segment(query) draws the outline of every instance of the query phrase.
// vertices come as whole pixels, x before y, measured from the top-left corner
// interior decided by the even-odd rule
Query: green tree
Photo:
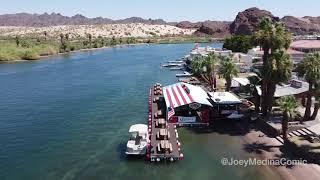
[[[68,42],[69,38],[69,33],[66,33],[65,36],[65,38]]]
[[[218,57],[215,54],[211,53],[208,56],[204,57],[200,57],[192,61],[192,65],[191,63],[193,73],[200,76],[205,80],[207,81],[211,88],[215,88],[216,87],[216,83],[215,74],[217,69],[217,65],[219,61]]]
[[[16,44],[17,48],[20,44],[20,37],[18,35],[15,37]]]
[[[216,73],[217,67],[219,60],[217,56],[213,53],[211,53],[206,57],[205,58],[203,64],[204,69],[204,73],[209,82],[209,84],[212,89],[216,88]]]
[[[320,56],[319,52],[314,54],[308,54],[304,59],[298,66],[297,68],[298,76],[302,77],[306,78],[305,79],[309,84],[309,90],[307,94],[307,99],[305,112],[304,116],[304,120],[311,120],[311,116],[312,96],[315,94],[318,87],[318,83],[320,82]],[[314,109],[317,111],[313,113],[316,113],[317,113],[318,109]],[[316,114],[315,115],[315,117],[313,114],[312,118],[315,118]]]
[[[60,36],[60,52],[64,53],[65,52],[69,52],[70,50],[68,48],[68,43],[65,39],[65,35],[61,33]]]
[[[233,60],[231,58],[227,57],[228,58],[223,58],[220,62],[219,74],[226,80],[226,91],[230,91],[232,79],[233,77],[237,77],[239,72],[239,70],[237,66]]]
[[[64,34],[61,33],[59,36],[60,36],[60,42],[62,45],[64,38]]]
[[[115,36],[113,36],[110,43],[113,47],[114,46],[117,44],[117,40],[116,40]]]
[[[92,34],[88,33],[87,36],[90,48],[92,47]]]
[[[283,113],[282,126],[282,131],[284,140],[285,140],[289,139],[287,138],[288,122],[293,119],[292,118],[296,109],[298,106],[297,102],[294,96],[285,96],[278,99],[277,103],[278,103]]]
[[[261,20],[258,26],[258,31],[254,33],[253,41],[254,45],[258,45],[262,48],[263,52],[263,64],[261,73],[262,77],[262,84],[261,88],[262,92],[262,111],[264,115],[267,115],[271,110],[274,97],[273,98],[276,86],[276,83],[280,83],[278,79],[273,79],[278,75],[275,73],[280,72],[280,74],[286,74],[283,72],[291,72],[290,66],[286,68],[281,65],[284,64],[288,64],[288,57],[285,53],[285,49],[288,49],[291,42],[291,34],[287,31],[282,23],[276,23],[272,22],[271,18],[267,17]],[[277,58],[283,58],[286,62],[282,63],[281,60]],[[288,77],[284,77],[280,80],[287,80]],[[276,66],[279,65],[285,69],[279,69],[281,68]]]
[[[198,76],[201,76],[203,73],[203,58],[200,58],[198,57],[194,59],[191,63],[192,73]]]
[[[47,39],[48,34],[47,31],[44,31],[43,33],[45,38],[46,41]]]
[[[119,39],[119,44],[122,44],[123,42],[123,40],[121,36]]]
[[[251,37],[249,36],[239,35],[235,35],[225,39],[223,46],[223,48],[225,48],[233,51],[234,52],[240,52],[247,53],[249,49],[251,49],[253,46],[251,41]]]
[[[105,46],[105,42],[104,38],[100,35],[98,36],[98,40],[100,43],[100,47],[104,47]]]

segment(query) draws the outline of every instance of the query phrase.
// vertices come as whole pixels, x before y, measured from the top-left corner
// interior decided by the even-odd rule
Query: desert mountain
[[[256,30],[258,23],[261,18],[266,16],[270,17],[275,21],[283,22],[290,31],[296,35],[320,34],[320,16],[316,17],[306,16],[301,18],[292,16],[286,16],[282,18],[274,16],[271,12],[253,7],[238,13],[234,21],[230,22],[226,21],[211,21],[195,22],[195,23],[187,21],[175,22],[167,22],[161,19],[145,19],[138,17],[133,17],[117,20],[111,20],[113,19],[99,17],[95,18],[88,18],[82,15],[78,14],[74,16],[64,16],[58,13],[31,14],[25,13],[10,14],[0,15],[0,26],[22,26],[39,27],[65,25],[86,25],[109,24],[123,24],[138,23],[156,25],[173,25],[185,29],[197,29],[194,34],[201,35],[206,34],[215,37],[224,37],[233,34],[238,34],[251,35]]]

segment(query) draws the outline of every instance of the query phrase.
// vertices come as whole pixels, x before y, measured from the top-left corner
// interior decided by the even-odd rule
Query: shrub
[[[224,43],[222,47],[233,51],[234,52],[240,52],[247,53],[249,49],[251,49],[253,47],[251,39],[249,36],[237,35],[233,36],[229,38],[226,38]]]
[[[40,58],[40,56],[33,50],[28,50],[30,49],[26,50],[23,54],[21,58],[25,60],[36,60]]]

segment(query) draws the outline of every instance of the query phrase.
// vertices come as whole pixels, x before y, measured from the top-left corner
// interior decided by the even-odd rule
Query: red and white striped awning
[[[211,106],[211,104],[208,100],[208,96],[207,94],[202,88],[188,84],[184,83],[177,83],[175,84],[163,87],[163,94],[166,102],[166,106],[175,108],[189,104],[196,103],[203,104]]]

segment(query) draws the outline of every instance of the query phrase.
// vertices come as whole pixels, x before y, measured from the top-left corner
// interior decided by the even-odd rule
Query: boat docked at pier
[[[148,141],[149,141],[148,126],[144,124],[135,124],[130,127],[129,132],[131,135],[129,140],[127,143],[127,147],[126,154],[129,155],[145,155],[146,153]]]
[[[186,71],[185,71],[181,74],[176,74],[176,77],[191,77],[192,75],[192,74]]]
[[[175,62],[173,63],[172,61],[171,63],[163,64],[162,67],[183,67],[184,65],[184,63],[179,63]]]

